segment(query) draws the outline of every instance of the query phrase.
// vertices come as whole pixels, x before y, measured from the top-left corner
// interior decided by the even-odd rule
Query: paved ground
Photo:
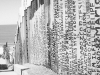
[[[11,72],[0,72],[0,75],[18,75],[13,71],[9,71]]]
[[[24,64],[24,66],[31,68],[23,72],[23,75],[58,75],[53,71],[52,70],[40,65],[28,64]],[[65,73],[65,75],[66,75],[66,74]]]

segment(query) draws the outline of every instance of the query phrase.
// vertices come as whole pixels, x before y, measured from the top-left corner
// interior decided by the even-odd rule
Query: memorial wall
[[[26,7],[27,8],[23,11],[27,11],[26,12],[23,17],[26,19],[19,23],[21,24],[19,29],[22,31],[23,28],[25,32],[21,32],[22,47],[22,56],[23,61],[26,61],[23,63],[30,63],[38,65],[43,65],[51,69],[60,75],[100,75],[100,46],[99,48],[100,42],[100,1],[98,0],[32,0],[30,6]],[[25,39],[22,35],[25,34]],[[19,58],[14,58],[17,59]],[[24,42],[25,40],[25,44]]]

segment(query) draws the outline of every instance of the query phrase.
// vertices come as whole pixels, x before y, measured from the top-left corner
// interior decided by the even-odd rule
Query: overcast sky
[[[19,8],[21,5],[21,0],[0,0],[0,25],[11,24],[17,24],[18,16]]]

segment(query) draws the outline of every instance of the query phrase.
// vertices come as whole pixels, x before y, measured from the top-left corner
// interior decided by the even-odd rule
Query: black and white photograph
[[[100,75],[100,0],[0,0],[0,75]]]

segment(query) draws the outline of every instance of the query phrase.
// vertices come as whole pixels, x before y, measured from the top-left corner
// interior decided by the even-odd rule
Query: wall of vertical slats
[[[22,63],[30,63],[38,65],[43,65],[51,69],[60,75],[99,75],[100,73],[100,50],[100,24],[100,1],[98,0],[31,0],[30,5],[23,10],[24,12],[24,16],[21,16],[23,20],[21,21],[20,22],[20,26],[19,28],[21,32],[19,33],[21,33],[20,37],[22,41]],[[16,57],[16,61],[17,60],[20,58]],[[18,48],[17,45],[16,48]]]

